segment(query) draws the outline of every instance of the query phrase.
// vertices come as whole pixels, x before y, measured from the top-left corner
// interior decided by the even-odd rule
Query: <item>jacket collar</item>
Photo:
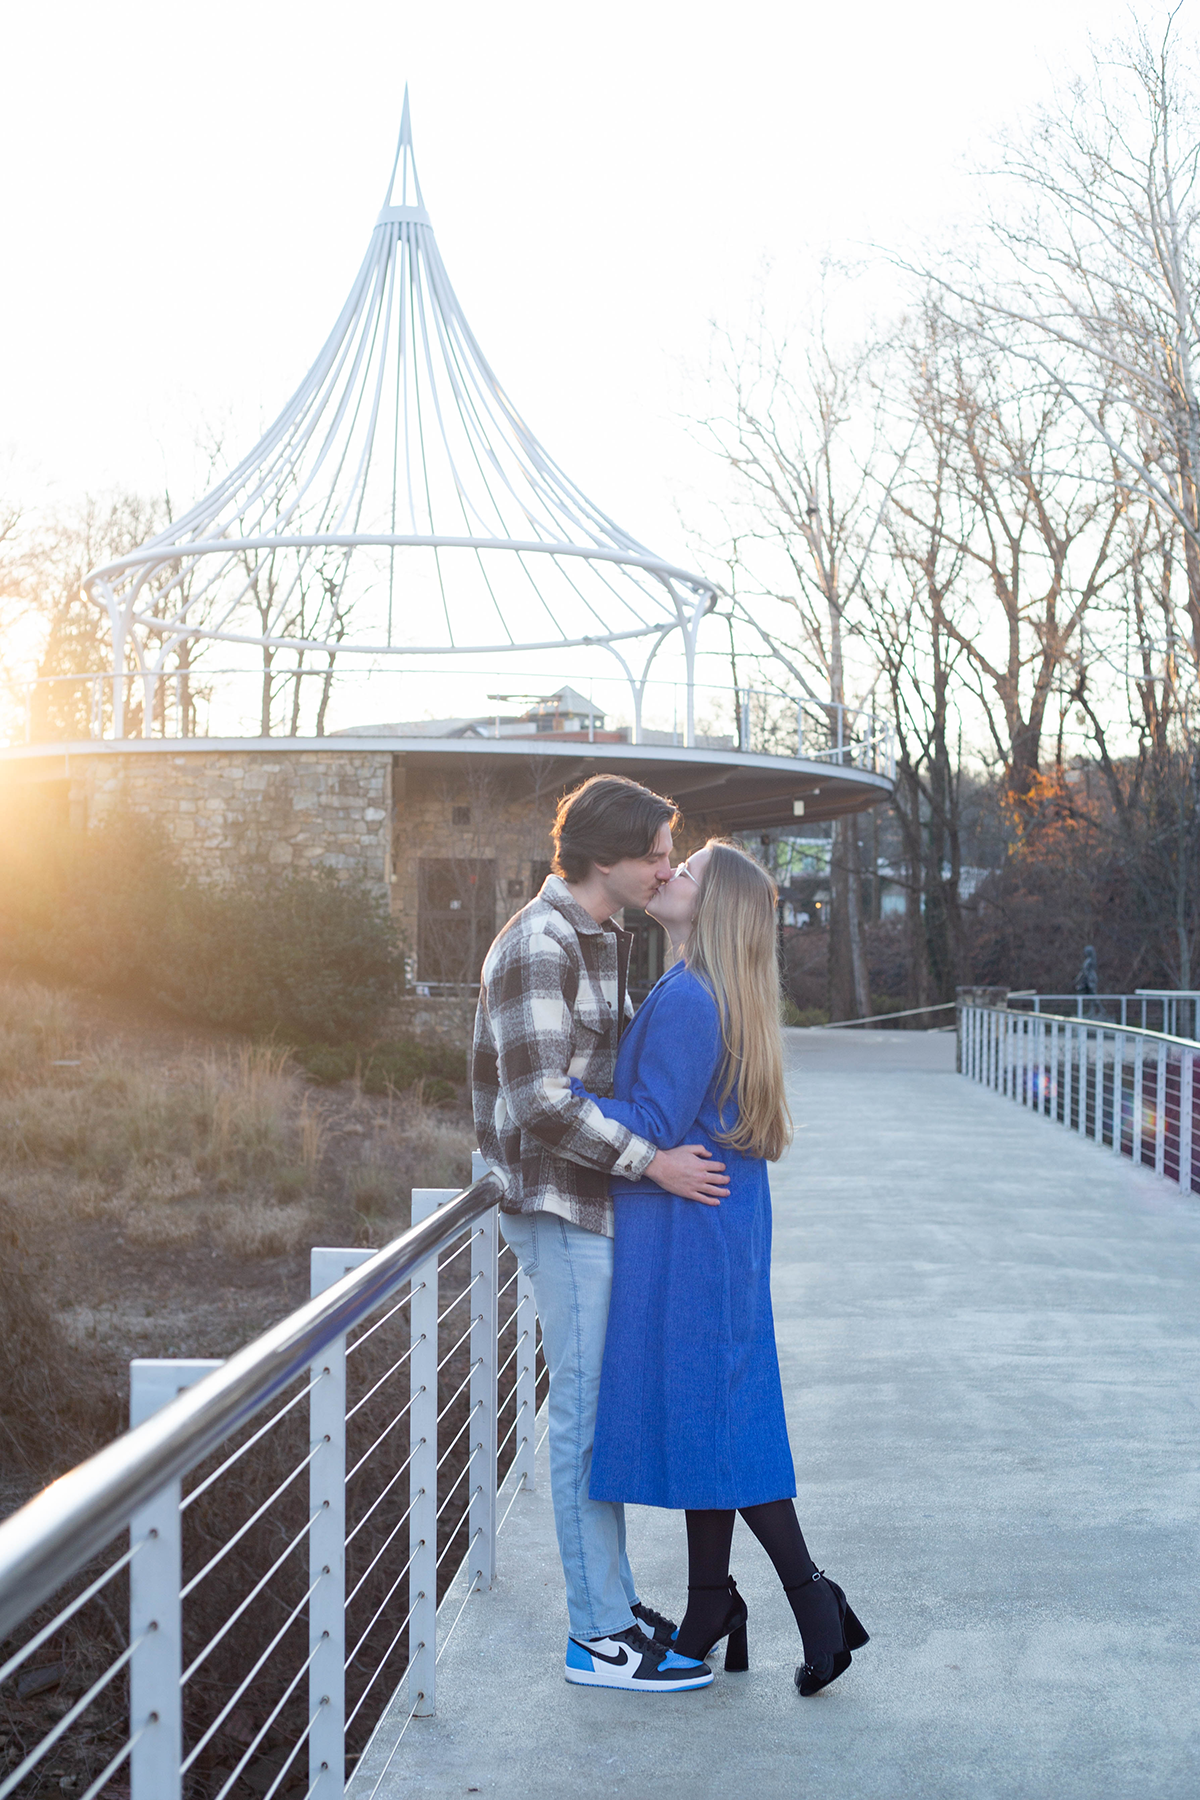
[[[538,897],[559,911],[580,935],[599,935],[606,931],[622,935],[619,927],[611,919],[602,924],[597,922],[574,898],[567,884],[561,877],[551,874],[545,880]]]

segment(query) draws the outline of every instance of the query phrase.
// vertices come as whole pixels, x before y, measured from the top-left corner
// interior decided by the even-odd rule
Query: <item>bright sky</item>
[[[945,0],[862,0],[854,8],[804,0],[607,0],[603,8],[532,0],[382,5],[379,0],[109,1],[103,6],[51,1],[8,10],[0,136],[3,275],[0,284],[0,472],[30,501],[121,485],[191,494],[198,427],[225,425],[228,449],[240,456],[307,369],[343,301],[383,198],[407,79],[423,190],[451,277],[486,354],[541,440],[599,504],[667,556],[686,552],[675,501],[711,476],[678,416],[701,408],[711,320],[744,321],[769,269],[768,304],[777,317],[796,310],[817,255],[946,231],[973,204],[963,160],[986,152],[987,136],[1085,60],[1088,31],[1101,41],[1128,27],[1130,9],[1111,0],[1008,0],[1003,8]],[[877,267],[864,291],[882,314],[896,303],[888,277]]]

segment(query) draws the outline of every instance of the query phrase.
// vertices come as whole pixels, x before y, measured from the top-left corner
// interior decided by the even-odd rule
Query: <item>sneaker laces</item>
[[[674,1622],[654,1609],[639,1601],[633,1609],[635,1620],[639,1620],[650,1627],[652,1631],[660,1627],[673,1628]]]

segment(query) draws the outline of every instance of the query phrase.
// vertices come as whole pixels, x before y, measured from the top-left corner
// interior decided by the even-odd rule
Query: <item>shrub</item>
[[[823,1026],[829,1023],[829,1014],[827,1009],[819,1007],[799,1007],[790,996],[784,995],[781,1020],[786,1027],[806,1027]]]
[[[467,1079],[464,1053],[443,1047],[430,1047],[409,1039],[379,1042],[365,1051],[352,1044],[322,1044],[300,1045],[293,1054],[313,1079],[323,1085],[334,1085],[358,1074],[365,1092],[373,1094],[408,1090],[421,1084],[421,1096],[427,1104],[443,1105],[457,1098],[457,1087]]]
[[[46,1297],[43,1275],[32,1258],[13,1207],[0,1195],[0,1439],[5,1443],[5,1462],[14,1457],[21,1466],[68,1466],[87,1450],[90,1430],[119,1430],[119,1406],[98,1371],[82,1367]]]
[[[323,1085],[335,1085],[350,1078],[359,1065],[359,1052],[354,1045],[332,1045],[316,1044],[301,1047],[295,1053],[297,1059],[313,1080]]]
[[[9,834],[0,845],[0,933],[13,960],[94,989],[141,995],[193,1021],[292,1039],[335,1043],[369,1034],[395,993],[402,968],[401,946],[385,906],[360,884],[338,882],[330,872],[203,886],[182,873],[159,836],[140,820],[126,816],[83,835],[61,828]]]

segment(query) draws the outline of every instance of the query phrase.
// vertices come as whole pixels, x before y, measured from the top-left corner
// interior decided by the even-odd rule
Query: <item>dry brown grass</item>
[[[0,1513],[121,1429],[129,1356],[225,1355],[292,1309],[308,1292],[307,1246],[384,1242],[407,1225],[412,1186],[464,1186],[474,1134],[464,1114],[426,1103],[420,1089],[376,1098],[352,1084],[317,1091],[274,1045],[190,1048],[181,1035],[108,1028],[83,1006],[41,987],[0,983]],[[405,1483],[366,1520],[348,1559],[352,1583],[365,1583],[353,1605],[357,1631],[380,1614],[350,1675],[355,1700],[369,1668],[390,1657],[381,1693],[404,1669],[405,1636],[395,1641],[395,1621],[407,1611],[403,1532],[389,1550],[389,1534],[403,1526]],[[351,1423],[351,1463],[378,1439],[384,1446],[349,1491],[356,1517],[376,1498],[377,1467],[402,1465],[408,1450],[402,1414],[406,1393],[403,1316],[366,1342],[351,1371],[357,1394],[393,1374]],[[299,1409],[188,1515],[187,1567],[246,1520],[306,1452],[306,1414]],[[303,1595],[303,1557],[284,1564],[260,1604],[191,1686],[187,1730],[195,1738]],[[228,1613],[228,1591],[246,1591],[304,1526],[305,1489],[298,1482],[237,1547],[212,1595],[202,1588],[186,1617],[189,1645],[204,1641]],[[444,1583],[456,1563],[449,1544],[468,1464],[463,1437],[469,1352],[460,1311],[442,1320],[440,1388],[451,1446],[438,1477]],[[102,1618],[93,1602],[45,1652],[67,1670],[52,1703],[65,1705],[124,1641],[120,1594]],[[58,1793],[60,1768],[84,1792],[126,1728],[118,1683],[31,1796]],[[240,1753],[236,1714],[189,1775],[188,1800],[210,1800]],[[45,1698],[20,1705],[0,1694],[0,1776],[5,1746],[46,1728]],[[262,1678],[262,1724],[296,1662],[291,1638]],[[294,1702],[264,1743],[271,1755],[304,1726]],[[368,1705],[355,1728],[358,1750],[373,1718]]]
[[[352,1088],[336,1097],[313,1092],[284,1047],[258,1043],[164,1059],[123,1043],[96,1042],[70,997],[29,982],[0,982],[0,1159],[7,1173],[4,1192],[16,1213],[43,1228],[75,1219],[107,1220],[135,1245],[167,1249],[208,1241],[238,1257],[265,1258],[294,1252],[319,1234],[319,1216],[332,1202],[353,1212],[360,1241],[378,1242],[406,1224],[410,1187],[462,1185],[468,1178],[472,1132],[462,1115],[425,1103],[421,1087],[377,1102]]]

